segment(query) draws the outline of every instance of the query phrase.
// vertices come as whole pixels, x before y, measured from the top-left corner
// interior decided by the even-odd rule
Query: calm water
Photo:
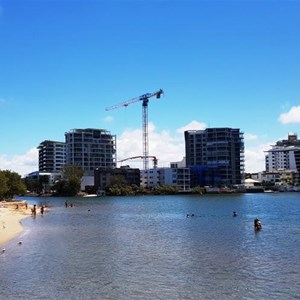
[[[300,193],[275,193],[273,194],[261,194],[194,196],[158,196],[106,198],[67,198],[75,206],[67,208],[64,205],[65,198],[25,198],[30,204],[43,202],[50,207],[43,216],[30,217],[22,222],[26,231],[19,237],[5,245],[6,252],[0,256],[0,299],[300,299]],[[253,229],[253,219],[259,216],[263,225],[263,230],[256,234]],[[238,213],[238,217],[231,217],[234,210]],[[187,218],[187,213],[193,213],[195,217]],[[23,244],[17,245],[21,239]]]

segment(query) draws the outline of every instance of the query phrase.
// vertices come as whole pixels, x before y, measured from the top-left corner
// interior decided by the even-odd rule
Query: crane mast
[[[148,127],[148,98],[145,98],[143,101],[142,108],[143,112],[142,113],[143,118],[142,116],[143,136],[143,157],[144,155],[143,162],[143,169],[146,170],[149,168],[149,162],[148,158],[149,152],[149,146]]]
[[[112,110],[121,107],[126,107],[130,104],[140,101],[142,101],[142,128],[143,136],[142,138],[143,142],[142,146],[143,152],[143,170],[147,170],[149,166],[149,148],[148,127],[148,106],[149,98],[153,97],[160,98],[163,93],[164,93],[162,89],[159,90],[153,93],[147,93],[138,97],[130,99],[130,100],[120,103],[110,107],[106,108],[106,111]]]

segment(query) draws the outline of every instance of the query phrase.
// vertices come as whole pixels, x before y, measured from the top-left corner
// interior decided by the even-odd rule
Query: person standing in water
[[[32,209],[31,210],[33,215],[35,216],[36,214],[36,204],[34,204]]]
[[[262,225],[260,220],[257,218],[255,218],[254,222],[254,226],[255,230],[261,230],[262,229]]]

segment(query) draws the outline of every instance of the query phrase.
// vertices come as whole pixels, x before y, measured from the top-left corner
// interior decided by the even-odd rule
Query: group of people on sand
[[[9,202],[5,203],[6,206],[10,204],[13,205],[15,205],[15,209],[16,211],[25,212],[27,211],[29,206],[27,202],[28,201],[17,201],[13,202]],[[37,211],[38,209],[36,204],[32,205],[34,206],[30,206],[31,214],[35,216],[37,213]],[[46,205],[43,205],[43,204],[39,206],[40,214],[43,215],[46,207]],[[25,214],[27,214],[26,212]]]

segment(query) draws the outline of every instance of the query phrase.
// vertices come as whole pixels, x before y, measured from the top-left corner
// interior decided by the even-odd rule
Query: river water
[[[25,230],[22,234],[5,245],[6,251],[0,255],[0,299],[173,299],[300,299],[300,193],[263,193],[257,194],[223,195],[200,195],[82,198],[37,198],[23,197],[31,204],[45,204],[49,207],[43,216],[38,213],[35,218],[30,216],[22,222]],[[253,230],[253,220],[257,217],[262,221],[263,229],[259,233]],[[74,206],[66,208],[64,204],[66,200]],[[237,211],[237,217],[232,216],[233,211]],[[188,218],[186,214],[195,214]]]

